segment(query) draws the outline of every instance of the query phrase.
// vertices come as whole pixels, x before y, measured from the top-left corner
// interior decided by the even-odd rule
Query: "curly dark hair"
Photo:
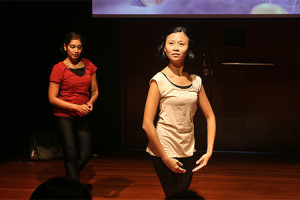
[[[161,59],[163,61],[166,63],[170,62],[169,61],[169,59],[166,54],[164,50],[166,42],[166,39],[170,34],[175,33],[181,32],[185,34],[188,38],[188,51],[187,55],[185,59],[185,63],[192,63],[194,59],[195,55],[194,53],[195,47],[195,43],[193,39],[192,35],[189,30],[185,27],[181,26],[177,26],[177,27],[170,29],[162,38],[159,44],[158,49],[158,55]]]

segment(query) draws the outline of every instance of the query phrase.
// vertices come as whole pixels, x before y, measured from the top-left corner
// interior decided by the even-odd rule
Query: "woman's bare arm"
[[[154,148],[159,157],[161,157],[161,158],[168,168],[177,173],[185,173],[186,171],[187,170],[181,168],[182,164],[178,160],[168,157],[163,148],[159,140],[154,124],[154,120],[159,102],[160,95],[156,81],[151,81],[149,90],[146,102],[144,113],[143,124],[143,128],[149,140],[149,141]]]

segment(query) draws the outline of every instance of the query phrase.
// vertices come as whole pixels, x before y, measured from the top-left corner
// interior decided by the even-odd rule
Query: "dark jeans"
[[[64,161],[66,173],[66,176],[74,180],[79,180],[79,174],[83,169],[91,157],[92,155],[92,151],[91,134],[89,130],[88,121],[87,117],[56,117],[57,121],[57,128],[60,136],[63,149],[64,153]]]
[[[192,169],[196,166],[195,161],[196,163],[196,159],[195,156],[193,156],[185,158],[174,158],[180,161],[183,165],[182,168],[186,169],[186,173],[176,173],[170,170],[164,163],[160,157],[152,156],[152,162],[162,187],[166,197],[168,198],[169,197],[175,193],[185,190],[189,189],[189,187],[191,183],[193,175]]]

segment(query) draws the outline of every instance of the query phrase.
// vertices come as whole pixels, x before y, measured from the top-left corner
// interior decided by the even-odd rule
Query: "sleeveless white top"
[[[166,153],[170,157],[187,157],[192,156],[195,151],[194,127],[193,118],[197,109],[198,99],[198,95],[201,89],[202,81],[200,77],[196,75],[192,74],[191,76],[192,80],[192,84],[188,86],[179,86],[173,83],[168,79],[166,75],[159,71],[150,81],[156,81],[159,90],[160,96],[159,107],[160,109],[159,114],[159,118],[156,126],[156,130],[159,139]],[[146,151],[150,154],[154,156],[158,155],[153,148],[149,142]]]

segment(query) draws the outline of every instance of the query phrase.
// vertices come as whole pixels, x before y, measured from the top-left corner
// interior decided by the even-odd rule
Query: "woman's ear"
[[[64,45],[64,51],[67,51],[67,47],[65,42]]]

